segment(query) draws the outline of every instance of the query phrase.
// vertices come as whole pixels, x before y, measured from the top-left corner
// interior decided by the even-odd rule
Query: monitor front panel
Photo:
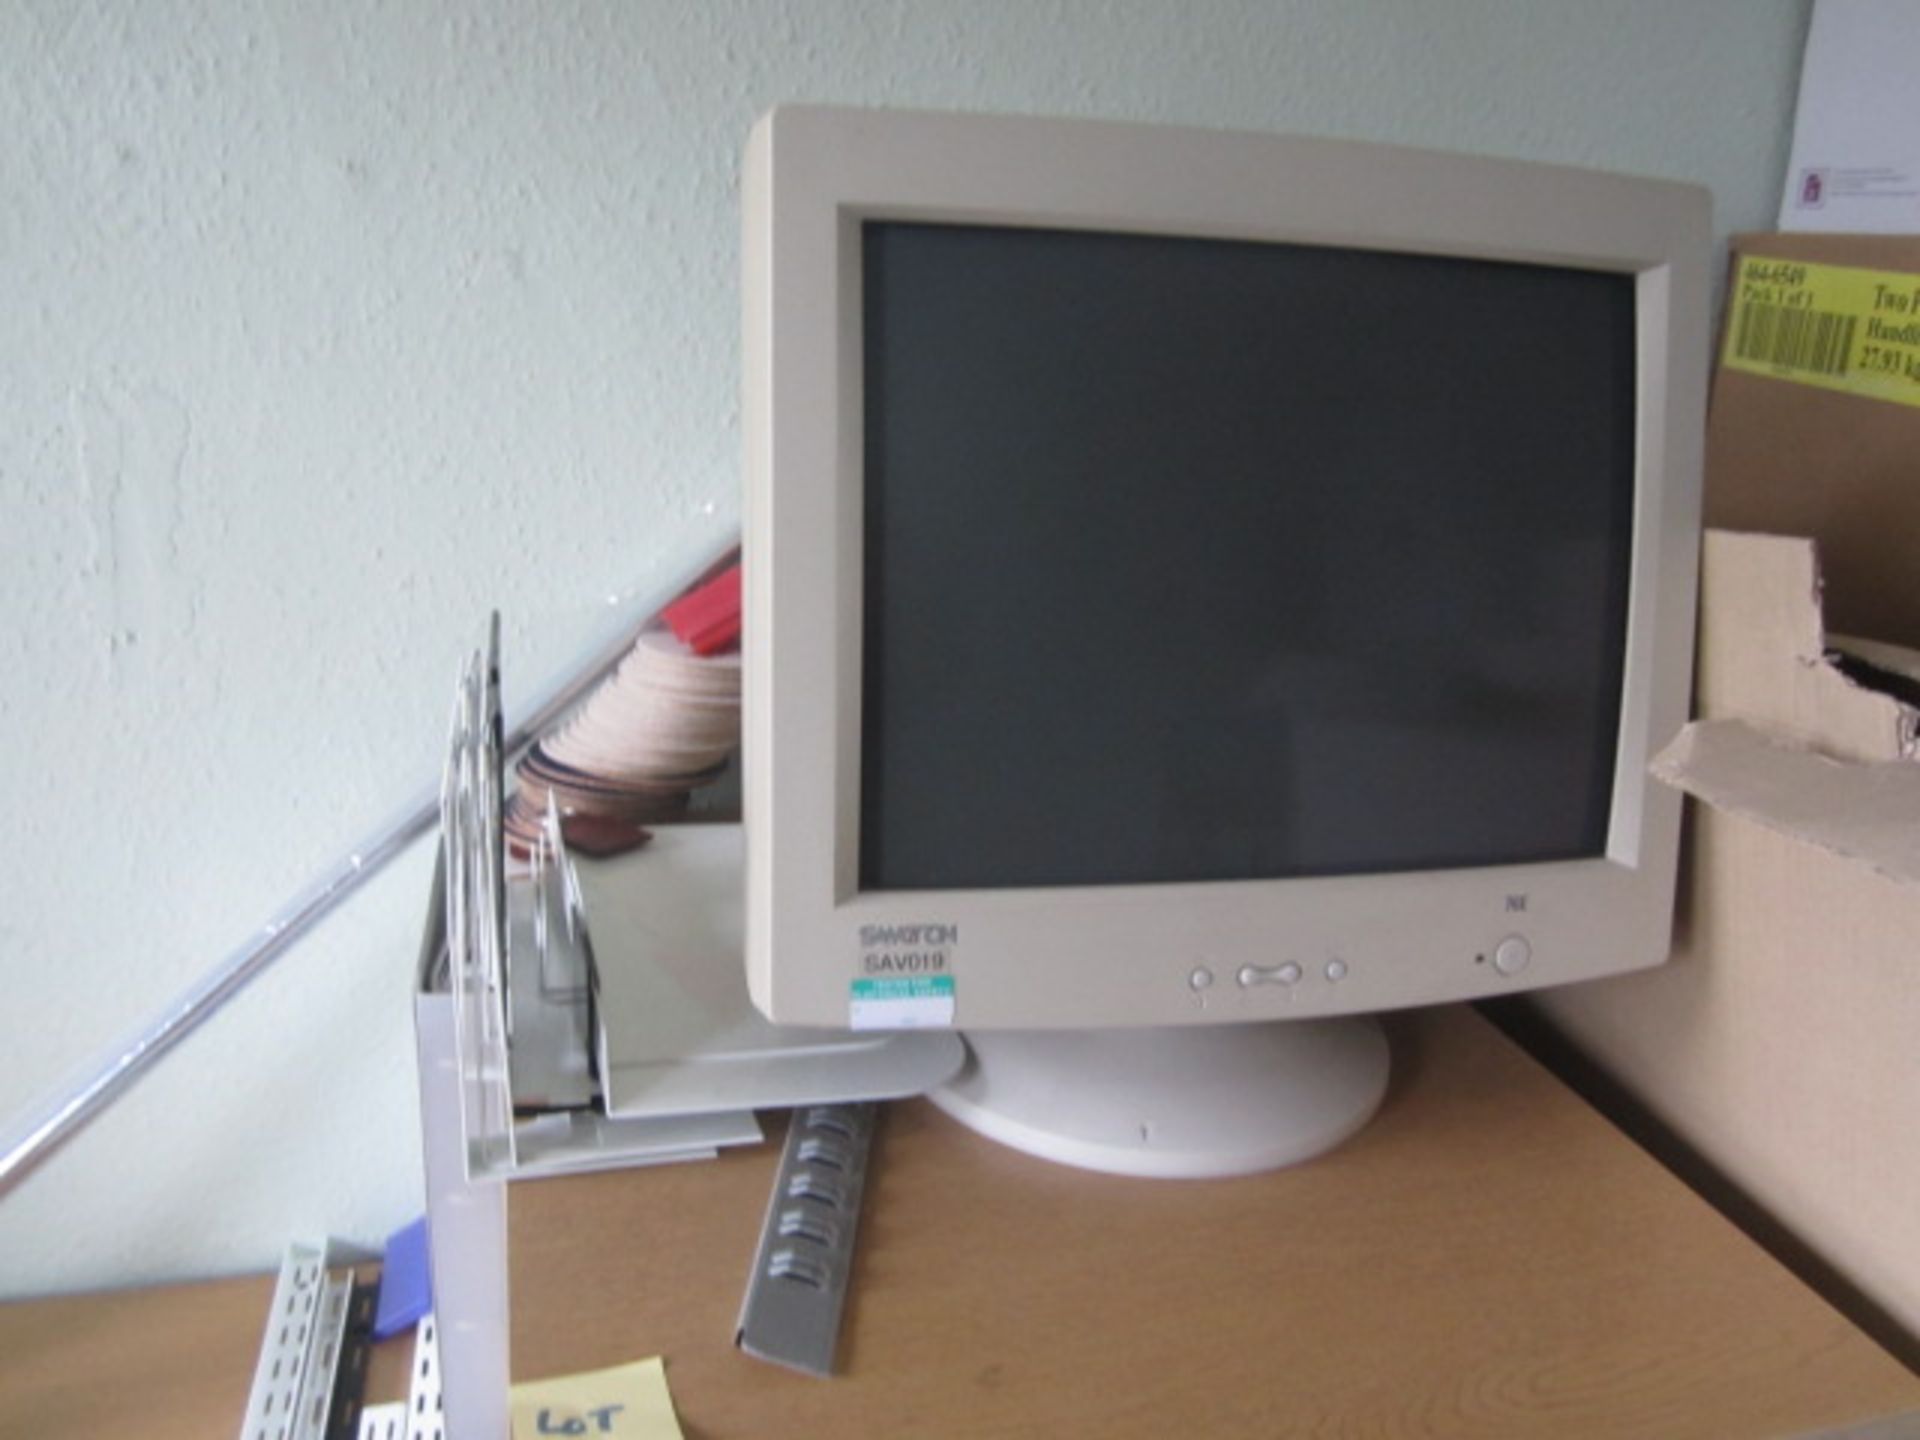
[[[808,109],[779,110],[756,127],[745,178],[747,974],[756,1003],[777,1021],[842,1026],[873,977],[936,971],[954,1024],[971,1028],[1182,1024],[1360,1012],[1570,981],[1658,962],[1668,948],[1679,804],[1645,769],[1686,716],[1712,232],[1704,193],[1690,186],[1372,145],[1095,122]],[[1524,967],[1494,963],[1513,938],[1531,947]],[[1240,983],[1249,966],[1298,983]]]

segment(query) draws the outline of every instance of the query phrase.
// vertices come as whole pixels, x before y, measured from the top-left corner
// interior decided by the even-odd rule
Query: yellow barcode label
[[[1920,407],[1920,275],[1743,255],[1735,276],[1723,361],[1728,368]]]

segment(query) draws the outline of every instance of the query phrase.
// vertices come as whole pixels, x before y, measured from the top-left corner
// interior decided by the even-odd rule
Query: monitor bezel
[[[1647,761],[1685,720],[1690,675],[1707,343],[1709,203],[1697,186],[1371,144],[1105,122],[785,107],[762,119],[749,143],[744,190],[746,585],[744,800],[748,833],[748,975],[756,1004],[780,1022],[846,1026],[859,981],[936,976],[950,1006],[897,1012],[972,1027],[1067,1027],[1186,1023],[1364,1012],[1569,981],[1658,963],[1668,950],[1680,799],[1648,778]],[[1624,688],[1607,849],[1604,858],[1396,874],[1065,888],[860,892],[858,884],[862,543],[861,232],[869,219],[1113,231],[1352,247],[1622,272],[1636,276],[1636,482]],[[1506,939],[1524,939],[1531,953],[1519,969],[1495,961]]]

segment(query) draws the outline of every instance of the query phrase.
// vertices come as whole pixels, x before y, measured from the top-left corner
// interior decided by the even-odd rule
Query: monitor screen
[[[862,891],[1161,884],[1522,864],[1605,854],[1612,806],[1626,641],[1636,467],[1635,277],[1618,272],[1347,248],[1049,228],[866,221],[860,238],[863,474],[858,878]]]

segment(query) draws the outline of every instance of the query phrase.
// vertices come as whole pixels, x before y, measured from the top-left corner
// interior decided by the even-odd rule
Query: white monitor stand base
[[[1100,1031],[1011,1031],[968,1034],[969,1061],[958,1076],[929,1097],[946,1113],[991,1139],[1046,1159],[1097,1171],[1154,1178],[1202,1178],[1249,1174],[1290,1165],[1325,1152],[1358,1131],[1375,1112],[1386,1090],[1389,1050],[1377,1020],[1356,1017],[1231,1025]]]

